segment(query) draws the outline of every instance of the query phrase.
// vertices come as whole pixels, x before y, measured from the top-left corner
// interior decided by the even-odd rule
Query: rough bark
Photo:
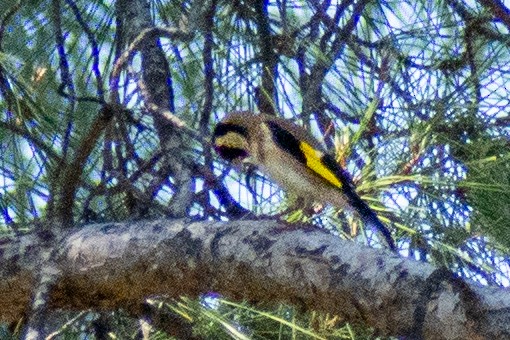
[[[371,249],[350,241],[344,241],[319,229],[300,229],[269,220],[230,222],[194,222],[183,220],[156,220],[89,225],[72,231],[59,242],[57,262],[62,275],[51,291],[50,308],[111,310],[139,305],[149,296],[177,297],[184,295],[193,297],[212,291],[234,300],[244,299],[254,302],[283,302],[293,304],[304,310],[316,310],[339,315],[348,321],[368,325],[377,329],[381,335],[403,336],[431,339],[504,339],[510,336],[510,295],[509,290],[480,286],[458,279],[446,270],[399,257],[384,250]],[[0,269],[0,320],[11,321],[21,316],[29,302],[35,273],[40,264],[32,262],[37,258],[37,235],[28,235],[1,245],[0,254],[3,265]]]

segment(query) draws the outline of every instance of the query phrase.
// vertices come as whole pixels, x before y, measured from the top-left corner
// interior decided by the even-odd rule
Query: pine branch
[[[303,310],[315,310],[337,315],[347,321],[373,327],[382,335],[404,336],[430,339],[463,338],[480,338],[503,339],[510,335],[510,293],[506,290],[490,287],[479,287],[472,283],[463,281],[444,269],[398,257],[383,250],[371,249],[352,242],[342,240],[319,229],[290,228],[275,221],[207,222],[188,222],[184,220],[156,220],[86,226],[73,231],[65,237],[56,256],[55,263],[62,274],[50,291],[49,308],[109,310],[139,305],[149,296],[164,296],[169,298],[183,296],[195,297],[212,291],[230,299],[275,303],[280,302],[295,304]],[[13,321],[22,315],[29,300],[37,267],[33,260],[38,249],[36,236],[29,235],[1,245],[2,263],[10,264],[0,268],[0,293],[4,297],[0,302],[0,320]]]

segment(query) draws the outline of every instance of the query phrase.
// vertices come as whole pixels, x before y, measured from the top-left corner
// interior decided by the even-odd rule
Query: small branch
[[[277,70],[277,65],[278,59],[274,51],[270,25],[268,15],[268,0],[258,0],[253,2],[255,7],[256,16],[259,40],[261,65],[262,70],[261,83],[261,87],[257,89],[257,102],[259,111],[271,115],[276,115],[276,110],[275,106],[276,100],[276,95],[275,82]]]
[[[84,96],[74,96],[65,92],[65,84],[60,84],[57,90],[58,94],[65,98],[71,100],[69,101],[82,102],[90,102],[94,103],[103,104],[105,103],[104,99],[100,97]]]
[[[210,120],[213,110],[215,89],[214,88],[214,80],[215,76],[213,52],[214,44],[214,37],[213,33],[214,29],[214,19],[217,8],[217,0],[211,0],[204,14],[204,19],[200,20],[205,28],[202,30],[204,37],[204,44],[202,56],[204,71],[204,102],[200,116],[199,127],[200,137],[209,136],[210,132],[209,128],[210,124]],[[203,143],[204,145],[203,154],[205,166],[212,172],[214,166],[213,163],[212,149],[208,145]],[[202,206],[210,204],[206,199],[204,204]]]
[[[38,262],[43,266],[39,268],[35,282],[36,283],[31,300],[32,301],[24,337],[24,340],[37,340],[46,338],[45,331],[45,325],[47,321],[47,317],[49,312],[49,305],[50,293],[53,286],[61,276],[60,270],[56,268],[56,266],[53,260],[55,256],[57,247],[45,249],[38,256]]]
[[[490,41],[497,41],[505,46],[510,47],[510,41],[507,36],[498,32],[492,28],[489,21],[484,18],[480,18],[470,13],[470,12],[465,6],[465,2],[460,2],[457,0],[447,0],[446,3],[464,20],[466,24],[471,24],[473,29],[477,34],[482,35]]]
[[[300,72],[300,88],[303,96],[302,109],[302,116],[307,117],[314,113],[319,109],[317,103],[321,103],[323,98],[322,89],[322,84],[327,74],[330,70],[332,66],[339,57],[349,39],[351,32],[355,29],[369,0],[360,0],[353,5],[353,13],[343,27],[339,28],[337,24],[340,20],[346,9],[354,1],[346,0],[337,6],[336,14],[334,19],[329,18],[326,12],[327,2],[315,5],[317,13],[314,16],[311,28],[312,31],[314,25],[318,25],[318,21],[324,22],[328,28],[321,38],[321,44],[324,45],[323,54],[316,63],[309,67],[310,71],[309,75],[304,72],[306,68],[303,64],[305,59],[303,51],[298,51],[297,60]],[[332,42],[327,44],[327,40],[334,35],[335,37]],[[326,51],[326,45],[330,46]],[[316,34],[311,31],[310,35]]]
[[[214,69],[214,60],[212,54],[214,44],[213,37],[214,17],[216,10],[216,0],[212,0],[203,20],[204,30],[204,46],[202,54],[205,75],[204,82],[204,88],[205,92],[204,97],[204,105],[201,114],[199,125],[200,132],[204,136],[209,134],[209,123],[213,108],[214,88],[213,83],[215,74]]]
[[[52,0],[52,19],[55,32],[56,45],[59,58],[59,67],[61,79],[61,88],[63,89],[67,88],[69,92],[69,97],[75,99],[76,95],[75,89],[70,70],[65,47],[65,40],[63,31],[61,18],[62,12],[60,0]],[[72,116],[68,111],[66,124],[67,128],[63,138],[62,147],[63,158],[66,159],[70,141],[72,128]],[[70,112],[74,111],[74,107],[77,103],[71,98],[70,105]]]
[[[96,78],[97,88],[97,95],[103,103],[105,101],[104,92],[104,86],[102,77],[101,73],[99,69],[100,62],[99,57],[99,48],[94,33],[90,29],[83,19],[81,15],[80,11],[75,2],[71,0],[66,0],[66,3],[70,6],[77,21],[80,25],[87,36],[91,45],[93,61],[92,65],[92,69],[94,74]]]
[[[239,204],[232,196],[225,185],[216,177],[212,170],[204,166],[197,165],[195,171],[201,175],[204,179],[205,183],[205,187],[213,192],[218,200],[220,204],[220,206],[224,208],[226,217],[235,219],[239,219],[244,218],[252,214],[250,210],[246,209]]]
[[[493,15],[504,23],[506,27],[510,30],[510,9],[506,7],[504,3],[498,0],[478,0],[479,3],[483,6],[487,8]]]
[[[72,213],[75,200],[75,196],[84,168],[85,163],[91,153],[96,145],[102,133],[115,114],[117,109],[112,105],[105,105],[100,111],[98,115],[91,125],[88,133],[83,136],[76,151],[76,155],[73,161],[62,169],[62,174],[60,184],[61,194],[57,201],[58,207],[56,219],[64,226],[68,226],[72,224],[73,220],[73,215]]]
[[[6,122],[0,120],[0,129],[5,129],[26,139],[29,143],[33,144],[37,148],[41,150],[49,157],[51,161],[54,161],[58,163],[62,163],[62,158],[51,146],[47,145],[44,141],[33,134],[28,130],[24,127]]]
[[[115,63],[110,76],[111,101],[114,103],[119,103],[118,88],[120,73],[128,60],[138,51],[142,43],[147,39],[153,39],[163,37],[185,41],[190,40],[193,36],[193,34],[176,28],[170,28],[154,27],[152,28],[144,29],[133,41],[129,46],[127,50],[122,53]]]

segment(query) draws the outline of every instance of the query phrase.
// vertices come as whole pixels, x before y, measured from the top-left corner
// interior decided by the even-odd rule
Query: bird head
[[[243,113],[238,113],[229,116],[221,122],[217,124],[213,132],[213,136],[212,140],[213,146],[218,155],[224,159],[236,165],[240,165],[249,160],[251,147],[250,144],[250,134],[247,119],[243,119]]]

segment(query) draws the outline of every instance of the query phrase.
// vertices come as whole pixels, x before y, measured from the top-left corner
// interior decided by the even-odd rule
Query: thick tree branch
[[[141,303],[149,296],[179,297],[183,295],[194,296],[213,291],[231,299],[257,301],[293,303],[305,310],[315,310],[336,314],[353,323],[361,323],[376,328],[381,334],[439,339],[453,338],[466,339],[481,338],[502,339],[510,336],[510,295],[507,290],[477,286],[454,277],[448,271],[395,256],[383,250],[374,250],[349,241],[344,241],[319,229],[299,229],[272,221],[212,222],[187,222],[183,220],[138,221],[140,222],[91,225],[73,231],[61,243],[56,262],[62,275],[51,291],[50,308],[81,309],[104,309],[127,308]],[[0,320],[11,321],[22,315],[29,300],[37,264],[33,262],[38,247],[36,237],[31,235],[0,246],[3,265],[0,269]]]
[[[173,123],[159,113],[168,110],[173,116],[175,112],[175,98],[173,84],[173,78],[169,63],[158,35],[141,38],[139,32],[154,26],[151,11],[151,4],[143,0],[130,1],[124,0],[119,0],[116,5],[117,15],[122,18],[126,35],[131,43],[129,50],[136,48],[141,55],[141,77],[138,85],[146,107],[152,116],[155,129],[165,156],[162,160],[164,167],[170,169],[169,173],[165,173],[163,177],[154,179],[155,183],[163,183],[170,174],[174,184],[174,191],[169,204],[169,211],[173,217],[183,217],[188,216],[188,211],[192,204],[195,183],[191,169],[188,165],[190,162],[185,155],[185,150],[189,150],[188,142],[180,129],[176,129]],[[139,39],[139,43],[134,43]]]

